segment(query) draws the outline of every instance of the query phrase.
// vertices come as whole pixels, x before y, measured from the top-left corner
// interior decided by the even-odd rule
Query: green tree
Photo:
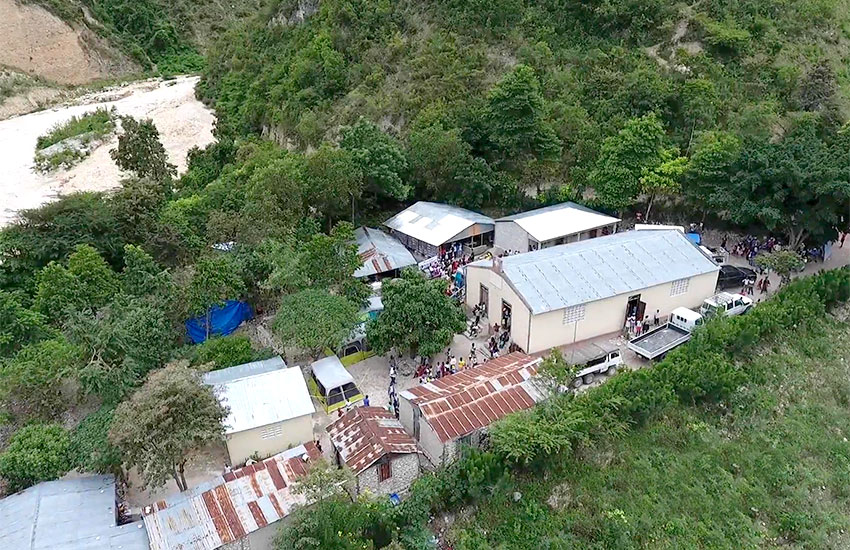
[[[43,315],[24,306],[21,301],[22,293],[14,293],[0,290],[0,361],[3,357],[11,355],[23,346],[32,343],[49,335],[50,331]]]
[[[333,221],[345,218],[351,211],[351,204],[362,196],[364,178],[362,169],[355,155],[349,151],[335,148],[325,144],[307,158],[305,170],[306,203],[318,210],[328,221],[328,228]]]
[[[173,300],[174,285],[167,271],[163,270],[145,250],[138,246],[127,244],[124,248],[124,267],[120,276],[121,291],[127,296],[143,298],[149,298],[154,302],[165,305],[169,304]]]
[[[686,157],[676,156],[678,151],[674,149],[662,151],[660,164],[652,168],[645,168],[640,181],[642,192],[648,196],[645,220],[649,220],[651,209],[656,198],[663,196],[669,196],[677,194],[681,191],[681,179],[687,169],[688,161]]]
[[[304,246],[304,250],[300,257],[299,268],[307,279],[309,286],[335,290],[340,288],[352,278],[353,274],[362,264],[354,237],[354,228],[350,223],[342,222],[335,225],[329,234],[317,233]]]
[[[345,297],[331,294],[326,291],[317,289],[307,289],[283,297],[273,327],[276,334],[285,345],[293,344],[311,352],[316,357],[326,348],[335,351],[351,333],[358,321],[358,307]]]
[[[0,476],[7,480],[11,491],[16,492],[41,482],[58,479],[70,470],[72,466],[69,454],[70,439],[67,431],[60,424],[31,424],[20,429],[12,436],[6,449],[0,456]]]
[[[58,321],[61,316],[70,309],[85,309],[96,310],[107,304],[118,290],[118,279],[116,274],[93,247],[79,244],[68,259],[67,267],[54,262],[45,267],[39,274],[35,302],[35,308],[53,321]]]
[[[83,350],[61,337],[25,345],[12,357],[0,362],[0,396],[10,409],[14,406],[22,409],[29,416],[44,418],[54,418],[65,409],[65,399],[62,393],[62,381],[66,378],[72,378],[85,363]]]
[[[313,465],[307,475],[297,481],[291,491],[296,494],[304,495],[308,504],[314,504],[344,493],[347,484],[353,482],[353,476],[349,470],[333,466],[324,460]]]
[[[121,120],[122,134],[118,136],[118,147],[110,152],[111,157],[118,167],[124,171],[133,172],[138,178],[149,178],[155,181],[169,182],[176,174],[176,167],[169,163],[167,153],[159,138],[159,133],[151,118],[140,121],[128,116],[122,116]]]
[[[121,475],[121,456],[118,450],[110,442],[108,437],[114,413],[114,408],[105,406],[85,417],[78,427],[70,434],[70,445],[69,452],[72,466],[82,472],[89,472],[99,474]]]
[[[692,207],[706,212],[710,208],[712,195],[716,190],[725,187],[731,175],[732,169],[740,154],[742,145],[740,140],[733,134],[727,132],[713,131],[701,134],[696,138],[686,172],[683,176],[683,193],[685,198]]]
[[[205,316],[206,337],[209,338],[210,332],[210,309],[224,304],[226,300],[239,298],[246,288],[242,279],[240,267],[232,256],[226,254],[205,256],[195,263],[193,275],[187,291],[187,296],[189,309],[192,314]]]
[[[173,479],[181,491],[188,489],[185,473],[185,466],[190,455],[205,446],[223,439],[223,423],[229,410],[219,403],[211,387],[203,384],[199,373],[183,364],[176,363],[152,372],[146,381],[131,397],[116,408],[108,439],[120,451],[125,465],[136,468],[146,487],[160,487],[169,479]]]
[[[665,136],[663,124],[653,113],[629,120],[616,136],[610,136],[603,141],[595,169],[590,174],[589,179],[601,203],[608,208],[622,212],[626,208],[634,204],[643,189],[641,179],[647,171],[653,171],[665,161]]]
[[[430,357],[444,350],[451,342],[455,334],[463,331],[466,326],[466,318],[459,306],[446,293],[446,280],[427,280],[419,273],[412,270],[405,270],[400,278],[391,281],[382,288],[382,297],[385,308],[377,318],[367,324],[367,336],[372,347],[379,353],[385,353],[394,347],[399,350]]]
[[[805,262],[801,256],[792,250],[778,250],[780,251],[759,254],[755,259],[757,265],[763,268],[772,270],[779,275],[781,279],[780,286],[787,284],[791,279],[791,275],[805,266]]]
[[[231,335],[222,337],[215,337],[207,340],[194,348],[194,358],[193,363],[199,365],[213,363],[213,370],[226,368],[250,362],[258,359],[257,354],[254,350],[250,339],[243,335]]]
[[[392,198],[398,200],[405,200],[410,192],[410,187],[402,180],[408,165],[405,153],[397,141],[382,131],[372,122],[362,119],[354,125],[341,130],[340,148],[351,152],[360,166],[366,181],[365,192],[376,196]]]
[[[553,161],[558,159],[561,149],[561,142],[550,123],[546,119],[544,113],[544,101],[539,82],[533,69],[526,65],[519,65],[504,76],[488,95],[488,121],[491,139],[498,149],[503,160],[513,165],[524,165],[532,160],[543,161]]]

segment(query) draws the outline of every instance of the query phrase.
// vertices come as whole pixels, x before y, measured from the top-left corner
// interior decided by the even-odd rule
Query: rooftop
[[[339,358],[335,355],[331,355],[316,361],[311,364],[312,371],[316,379],[321,383],[324,388],[328,390],[342,386],[349,383],[354,383],[354,379],[342,364]]]
[[[492,231],[495,223],[493,219],[478,213],[455,206],[431,202],[419,201],[386,221],[385,225],[404,234],[434,246],[439,246],[447,242],[451,242],[453,238],[473,225],[478,224],[485,226],[484,231]]]
[[[629,231],[502,258],[500,259],[503,276],[508,280],[532,312],[538,314],[611,297],[690,277],[717,271],[719,267],[696,247],[681,233],[675,230]],[[493,265],[493,261],[470,264],[475,267],[487,267]]]
[[[91,476],[72,479],[65,479],[41,483],[23,491],[0,500],[0,549],[16,550],[149,550],[148,539],[143,524],[138,523],[116,526],[115,482],[113,476]]]
[[[386,409],[378,407],[356,407],[331,424],[326,429],[334,446],[339,452],[343,461],[357,475],[383,457],[392,454],[408,454],[417,452],[417,447],[413,438],[406,432],[398,419]]]
[[[315,409],[300,368],[288,368],[280,357],[264,362],[250,363],[208,373],[204,378],[205,382],[215,387],[219,400],[230,409],[225,423],[227,435],[314,413]],[[267,363],[260,366],[256,363]]]
[[[539,242],[543,242],[568,235],[572,235],[617,223],[620,219],[603,214],[581,205],[571,202],[566,202],[555,205],[500,218],[496,221],[513,221]]]
[[[530,408],[544,397],[531,379],[542,360],[519,352],[514,352],[428,383],[416,386],[399,394],[402,398],[418,405],[424,417],[433,428],[442,442],[449,442],[471,433],[496,421],[513,412]]]
[[[309,467],[322,456],[313,442],[299,446],[252,465],[225,474],[208,483],[198,486],[164,501],[159,501],[144,510],[144,521],[150,537],[150,550],[213,550],[240,539],[250,533],[286,517],[295,505],[305,503],[305,497],[292,492],[292,484],[308,472]]]
[[[364,264],[354,272],[354,277],[361,278],[394,270],[417,264],[416,260],[407,248],[394,237],[379,230],[360,226],[355,232],[355,237],[358,248],[358,253]]]

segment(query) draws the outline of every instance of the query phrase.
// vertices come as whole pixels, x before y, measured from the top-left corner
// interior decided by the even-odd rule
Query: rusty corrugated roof
[[[530,408],[544,396],[531,381],[542,359],[516,352],[486,362],[482,364],[410,389],[398,394],[403,398],[417,405],[442,442],[452,441],[488,425],[510,413]]]
[[[382,457],[391,454],[402,454],[417,453],[416,442],[404,429],[394,415],[385,409],[377,407],[356,407],[326,428],[334,446],[339,452],[344,462],[357,475]]]
[[[304,496],[294,494],[291,490],[292,483],[307,473],[310,466],[322,456],[314,442],[309,442],[252,465],[226,473],[215,480],[164,501],[160,501],[144,509],[144,520],[149,536],[151,550],[213,550],[255,531],[288,515],[294,506],[305,502]]]

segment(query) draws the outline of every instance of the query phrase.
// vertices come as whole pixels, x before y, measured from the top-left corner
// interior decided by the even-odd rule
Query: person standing
[[[369,395],[367,394],[364,399],[363,402],[363,406],[368,407],[370,406],[370,402]]]
[[[657,309],[654,315],[653,320],[653,324],[654,326],[658,326],[659,324],[660,313],[660,309]]]

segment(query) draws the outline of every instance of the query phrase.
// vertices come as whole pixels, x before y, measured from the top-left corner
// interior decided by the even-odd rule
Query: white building
[[[640,318],[666,315],[676,307],[696,307],[715,290],[719,268],[679,231],[663,231],[630,231],[517,255],[476,262],[467,266],[467,304],[470,308],[480,303],[485,304],[489,324],[504,323],[510,331],[512,341],[528,353],[534,353],[622,330],[630,314]]]
[[[492,236],[494,229],[494,220],[481,214],[458,207],[444,204],[419,201],[386,221],[385,224],[398,239],[409,249],[419,254],[424,258],[429,258],[439,254],[440,250],[450,243],[458,243],[478,246],[492,242]]]
[[[415,442],[395,416],[386,409],[378,407],[355,407],[326,428],[335,450],[336,465],[348,467],[356,477],[352,492],[355,496],[365,492],[376,494],[405,494],[420,472],[418,450]]]
[[[498,252],[511,251],[526,252],[563,244],[580,241],[616,232],[617,224],[622,220],[595,211],[572,202],[563,203],[497,219],[495,223],[495,235],[494,246]]]
[[[434,465],[445,465],[456,459],[461,445],[479,445],[489,425],[511,413],[530,408],[542,399],[544,394],[532,379],[542,359],[515,352],[486,362],[482,364],[400,392],[400,421]]]
[[[312,415],[315,411],[305,380],[299,368],[287,368],[282,358],[278,356],[273,358],[210,372],[204,376],[204,382],[215,387],[217,398],[230,409],[225,424],[226,443],[232,465],[240,465],[254,455],[264,458],[281,452],[291,447],[313,440]]]

